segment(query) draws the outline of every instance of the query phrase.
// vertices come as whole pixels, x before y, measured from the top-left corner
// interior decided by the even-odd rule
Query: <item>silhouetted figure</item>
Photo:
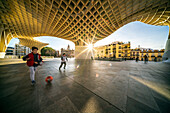
[[[91,56],[91,60],[93,60],[93,56]]]
[[[122,57],[122,61],[124,61],[124,57]]]
[[[146,56],[145,54],[144,59],[145,64],[146,64],[148,59],[147,54]]]
[[[137,57],[136,60],[137,63],[139,61],[139,57]]]
[[[66,61],[68,61],[67,57],[66,56],[64,52],[62,57],[61,55],[61,64],[59,68],[59,71],[64,63],[64,70],[66,66]]]
[[[157,57],[156,58],[155,56],[154,61],[157,62]]]

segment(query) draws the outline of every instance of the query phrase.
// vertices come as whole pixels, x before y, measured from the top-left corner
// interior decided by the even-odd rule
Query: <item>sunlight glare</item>
[[[93,44],[88,44],[88,49],[91,50],[93,49]]]

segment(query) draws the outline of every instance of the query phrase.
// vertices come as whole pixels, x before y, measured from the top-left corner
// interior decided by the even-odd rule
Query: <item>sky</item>
[[[131,43],[131,48],[133,49],[137,47],[138,47],[138,45],[143,48],[159,49],[164,49],[165,47],[166,42],[168,38],[169,31],[169,27],[167,26],[159,26],[149,25],[141,22],[135,21],[137,22],[132,22],[123,26],[113,33],[107,37],[101,40],[100,40],[94,44],[95,48],[97,46],[106,45],[111,43],[115,41],[121,41],[126,42],[130,41]],[[35,39],[42,42],[49,43],[48,47],[51,47],[56,50],[61,50],[59,49],[64,48],[66,49],[69,43],[71,49],[74,49],[75,47],[74,43],[68,40],[63,39],[55,37],[46,36],[42,36],[40,37],[35,37]],[[19,43],[19,40],[16,38],[11,40],[8,46],[13,47],[14,47],[15,43]]]
[[[75,44],[72,42],[71,41],[59,38],[46,36],[43,36],[39,37],[35,37],[36,40],[46,43],[48,43],[50,44],[46,46],[51,47],[56,50],[61,50],[59,49],[63,48],[67,49],[68,43],[70,45],[70,49],[75,49]]]

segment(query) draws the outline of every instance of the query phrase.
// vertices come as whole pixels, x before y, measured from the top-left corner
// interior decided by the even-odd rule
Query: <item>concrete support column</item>
[[[5,30],[1,29],[0,34],[0,49],[1,55],[0,55],[2,59],[5,55],[4,54],[8,45],[10,41],[13,37],[11,33],[10,34],[9,30]]]
[[[91,57],[95,58],[94,57],[95,54],[93,49],[91,50],[87,48],[89,47],[85,46],[75,46],[75,59],[91,59]]]
[[[0,58],[4,58],[5,57],[4,44],[5,46],[4,33],[3,35],[4,30],[3,25],[0,25]]]
[[[162,58],[163,60],[163,62],[168,63],[170,63],[170,35],[168,39],[169,40],[167,40],[164,54]],[[167,58],[168,58],[168,59],[167,60]]]

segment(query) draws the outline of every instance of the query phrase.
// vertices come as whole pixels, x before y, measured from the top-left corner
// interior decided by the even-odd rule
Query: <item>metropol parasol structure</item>
[[[0,57],[3,58],[4,57],[7,46],[12,38],[19,38],[21,44],[28,47],[36,46],[40,49],[49,44],[40,42],[34,39],[34,37],[43,36],[53,36],[72,41],[75,45],[75,57],[79,59],[80,58],[89,58],[93,52],[87,55],[87,48],[92,45],[96,42],[108,36],[124,25],[128,24],[129,22],[138,21],[148,24],[160,26],[170,26],[170,0],[0,0]],[[164,56],[162,57],[170,57],[170,34],[166,44]]]

